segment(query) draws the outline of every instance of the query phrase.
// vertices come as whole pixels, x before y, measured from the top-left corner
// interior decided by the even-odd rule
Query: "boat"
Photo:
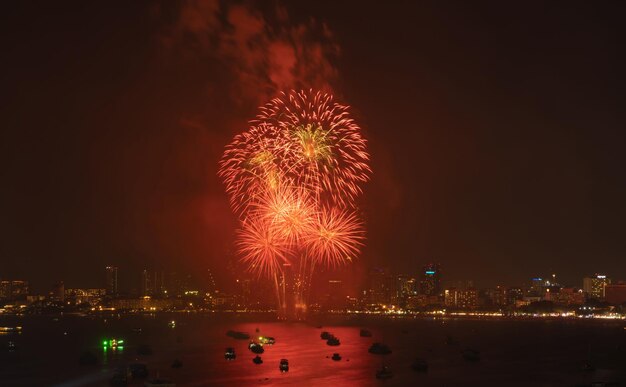
[[[377,342],[372,344],[368,350],[369,353],[380,355],[384,355],[391,354],[392,352],[390,348],[386,345]]]
[[[279,364],[279,368],[281,372],[285,372],[289,371],[289,364],[287,359],[281,359]]]
[[[21,333],[22,329],[22,327],[20,326],[4,326],[0,327],[0,334],[17,333]]]
[[[128,367],[132,377],[135,378],[144,378],[148,376],[148,369],[146,364],[142,363],[132,363]]]
[[[248,340],[250,339],[250,335],[248,333],[235,331],[229,330],[226,335],[233,338],[240,340]]]
[[[334,353],[331,358],[332,358],[332,360],[336,361],[340,361],[342,359],[340,355],[338,354],[340,353]]]
[[[332,346],[338,346],[340,345],[340,341],[337,337],[333,336],[331,336],[327,341],[327,345]]]
[[[179,359],[175,359],[173,362],[171,367],[174,368],[181,368],[183,364],[182,363]]]
[[[272,337],[259,336],[259,343],[260,343],[264,345],[271,345],[275,344],[275,339]]]
[[[225,355],[224,355],[226,360],[233,360],[237,357],[236,356],[234,348],[230,347],[227,347],[225,351]]]
[[[370,331],[363,329],[361,329],[360,332],[360,336],[363,337],[372,337],[372,333]]]
[[[165,379],[151,379],[153,380],[146,381],[144,384],[145,387],[176,387],[176,383],[175,385],[172,381]]]
[[[176,326],[176,321],[173,320],[168,322],[168,326],[171,328],[175,328]]]
[[[383,365],[381,369],[376,371],[376,378],[379,379],[388,379],[392,377],[394,375],[393,374],[391,370],[388,366],[384,365]]]
[[[584,371],[587,372],[591,372],[595,371],[595,367],[590,363],[586,363],[580,368]]]
[[[414,371],[419,372],[427,372],[428,370],[428,363],[423,359],[418,358],[412,363],[411,367]]]
[[[263,362],[262,358],[261,357],[257,355],[254,359],[253,357],[253,363],[258,364],[262,364]]]
[[[126,373],[122,372],[116,372],[112,377],[109,382],[111,386],[126,386],[128,383],[128,376]]]
[[[455,339],[448,335],[446,338],[445,343],[448,345],[458,345],[459,343],[459,341]]]
[[[262,344],[253,342],[251,342],[248,347],[252,352],[256,354],[260,354],[264,353],[264,349]]]
[[[132,328],[132,330],[134,333],[138,333],[138,334],[142,333],[142,328]]]
[[[324,331],[320,334],[320,338],[323,340],[327,340],[331,337],[333,336],[329,333],[330,332]]]
[[[7,345],[8,351],[11,352],[15,352],[17,348],[15,342],[13,341],[9,341]]]
[[[475,362],[479,361],[480,359],[480,352],[474,349],[473,349],[468,348],[462,351],[461,352],[463,357],[466,361]]]

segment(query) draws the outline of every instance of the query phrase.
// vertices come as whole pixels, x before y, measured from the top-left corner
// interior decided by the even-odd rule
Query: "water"
[[[23,325],[22,335],[0,335],[0,386],[106,386],[113,372],[119,365],[137,361],[146,363],[152,375],[172,379],[179,386],[269,385],[330,386],[581,386],[599,382],[626,385],[626,333],[621,322],[528,320],[524,321],[503,320],[405,319],[330,317],[306,323],[277,322],[270,316],[239,316],[224,314],[175,314],[94,317],[65,316],[55,319],[45,316],[32,316],[21,318],[0,317],[0,325]],[[261,366],[251,362],[255,355],[247,349],[248,340],[236,340],[225,335],[229,329],[276,338],[276,345],[266,347]],[[387,343],[394,350],[391,355],[384,356],[368,354],[368,347],[375,341]],[[113,337],[124,338],[124,349],[116,352],[102,350],[102,340]],[[79,366],[78,358],[87,349],[98,356],[99,366]],[[480,350],[481,360],[475,363],[464,360],[460,352],[467,347]],[[395,375],[389,380],[377,380],[374,375],[384,362],[391,367]],[[328,346],[319,336],[322,330],[331,332],[342,341],[339,347]],[[427,373],[414,372],[409,366],[417,357],[426,359],[430,365]],[[137,346],[148,343],[154,353],[148,356],[137,356]],[[226,361],[223,354],[226,347],[235,347],[237,360]],[[290,371],[282,374],[278,368],[281,357],[289,360]],[[18,350],[10,353],[5,349],[9,340],[16,342]],[[371,338],[360,337],[359,328],[366,328],[374,334]],[[589,361],[597,368],[588,373],[580,368]],[[170,367],[174,359],[181,359],[183,366],[177,369]],[[459,345],[446,345],[447,335],[459,341]],[[343,359],[337,363],[329,358],[336,351]],[[176,320],[175,329],[168,326],[170,320]],[[133,332],[132,328],[142,328],[142,333]],[[140,380],[129,385],[143,385]]]

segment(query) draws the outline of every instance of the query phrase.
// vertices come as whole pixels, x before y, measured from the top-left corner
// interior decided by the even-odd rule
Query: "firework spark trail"
[[[306,305],[303,297],[316,265],[332,267],[352,261],[358,254],[364,239],[364,227],[355,212],[355,199],[362,193],[361,184],[367,181],[371,172],[366,144],[358,126],[349,116],[348,107],[335,103],[331,94],[292,91],[282,94],[260,109],[260,113],[246,132],[236,135],[225,150],[218,173],[223,180],[233,209],[239,216],[242,224],[237,243],[242,262],[248,265],[248,269],[258,275],[273,278],[281,309],[286,305],[285,290],[285,270],[295,270],[296,305]]]

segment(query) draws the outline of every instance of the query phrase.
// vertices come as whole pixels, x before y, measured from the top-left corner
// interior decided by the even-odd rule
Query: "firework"
[[[317,220],[306,234],[304,242],[307,247],[309,254],[316,262],[325,266],[335,266],[352,261],[357,254],[364,238],[364,231],[361,223],[355,214],[348,211],[335,208],[326,208],[319,212]]]
[[[355,212],[355,199],[362,193],[361,185],[368,180],[371,172],[365,141],[358,126],[349,116],[348,107],[336,103],[330,94],[291,91],[280,95],[265,106],[246,132],[236,135],[225,151],[218,172],[224,181],[232,207],[239,216],[242,224],[237,241],[239,255],[249,270],[261,276],[273,278],[281,311],[286,308],[285,290],[287,270],[300,279],[293,283],[296,305],[305,305],[304,295],[316,264],[331,267],[352,261],[358,254],[364,239],[364,227]]]

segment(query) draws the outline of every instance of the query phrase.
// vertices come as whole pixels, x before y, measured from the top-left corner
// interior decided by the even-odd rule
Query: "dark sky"
[[[419,2],[313,1],[303,4],[224,2],[3,2],[0,17],[2,57],[0,64],[0,278],[28,278],[39,291],[62,279],[68,287],[104,286],[104,265],[119,265],[122,281],[129,288],[137,285],[143,267],[200,273],[210,267],[225,287],[234,272],[233,235],[237,225],[215,171],[224,146],[255,114],[256,106],[286,87],[319,87],[333,90],[340,100],[350,105],[368,140],[374,173],[361,204],[369,235],[360,262],[348,271],[361,273],[374,264],[413,274],[427,261],[441,262],[446,279],[471,279],[480,285],[523,284],[531,276],[555,273],[566,283],[581,286],[581,276],[598,271],[626,280],[626,147],[624,97],[623,8],[619,2]]]

